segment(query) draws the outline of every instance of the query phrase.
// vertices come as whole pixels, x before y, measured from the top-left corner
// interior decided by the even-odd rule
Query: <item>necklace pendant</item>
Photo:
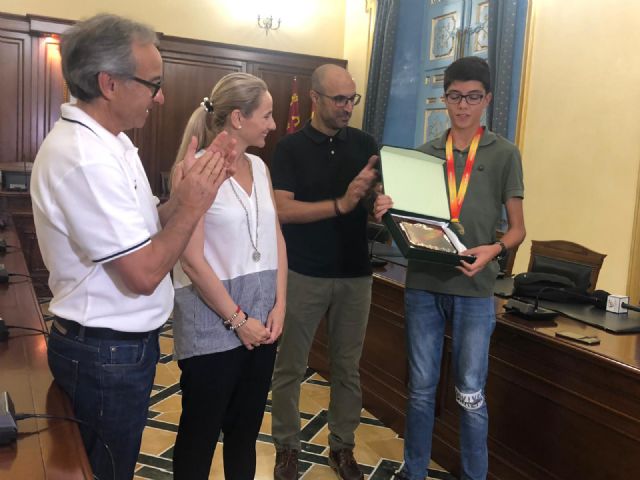
[[[254,250],[253,254],[252,255],[252,259],[256,262],[258,262],[260,260],[261,256],[260,252],[258,250]]]

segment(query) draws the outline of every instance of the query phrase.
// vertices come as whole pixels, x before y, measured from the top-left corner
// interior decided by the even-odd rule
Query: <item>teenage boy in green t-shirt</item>
[[[476,257],[473,263],[462,261],[455,267],[409,260],[407,273],[405,300],[405,322],[410,376],[404,452],[405,467],[395,475],[397,479],[422,480],[426,477],[431,451],[435,398],[439,377],[445,327],[447,320],[452,321],[453,355],[456,400],[460,409],[460,443],[462,480],[486,479],[488,468],[487,438],[488,416],[484,393],[487,374],[489,343],[495,324],[493,288],[499,267],[496,259],[521,243],[525,236],[523,209],[524,190],[520,155],[516,146],[481,125],[481,117],[492,98],[489,67],[486,61],[477,57],[464,57],[451,64],[445,71],[444,83],[445,101],[452,128],[440,137],[425,144],[419,150],[446,160],[445,175],[448,185],[452,223],[468,249],[464,254]],[[394,204],[389,196],[381,195],[376,200],[374,211],[378,219]],[[502,205],[506,208],[508,228],[500,241],[496,241],[496,227],[501,219]]]

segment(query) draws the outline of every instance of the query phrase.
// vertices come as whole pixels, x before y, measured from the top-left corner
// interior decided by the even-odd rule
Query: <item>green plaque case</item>
[[[394,205],[383,217],[383,221],[389,230],[400,251],[407,259],[458,266],[462,260],[472,264],[476,257],[459,255],[466,248],[449,226],[450,216],[448,197],[443,168],[444,160],[416,150],[387,146],[383,146],[380,152],[383,185],[385,193],[393,199]],[[411,244],[399,223],[404,221],[411,223],[421,223],[442,229],[456,253],[437,250]]]

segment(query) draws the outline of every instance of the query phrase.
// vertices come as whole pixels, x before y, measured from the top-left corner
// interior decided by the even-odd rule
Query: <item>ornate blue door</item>
[[[443,95],[444,68],[461,56],[474,55],[487,58],[488,22],[488,0],[426,0],[425,5],[425,22],[422,30],[426,33],[421,50],[422,82],[418,96],[419,105],[416,122],[415,145],[420,145],[442,134],[450,126]]]

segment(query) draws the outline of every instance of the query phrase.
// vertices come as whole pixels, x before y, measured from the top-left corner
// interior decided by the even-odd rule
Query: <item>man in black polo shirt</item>
[[[361,404],[359,364],[369,311],[371,294],[371,272],[366,239],[367,211],[362,201],[376,180],[377,145],[372,136],[347,126],[354,106],[360,101],[351,75],[341,67],[329,64],[319,67],[313,74],[310,96],[315,107],[315,116],[302,130],[284,138],[277,145],[272,170],[275,199],[287,246],[289,269],[286,317],[274,374],[272,389],[272,434],[277,451],[274,479],[297,479],[297,457],[301,447],[299,403],[300,385],[306,371],[309,351],[319,322],[326,314],[330,355],[331,395],[328,415],[330,456],[329,464],[343,479],[362,479],[363,475],[354,459],[355,430],[359,423]]]

